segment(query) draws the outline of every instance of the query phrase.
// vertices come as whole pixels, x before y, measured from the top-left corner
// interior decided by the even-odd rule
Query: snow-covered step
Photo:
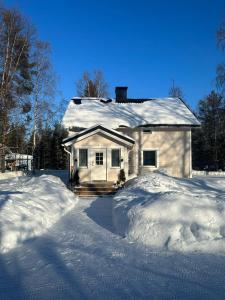
[[[74,188],[74,192],[78,195],[82,197],[92,196],[101,195],[111,195],[116,193],[117,189],[117,188],[113,186],[113,183],[107,182],[99,182],[95,183],[84,183],[80,186]]]

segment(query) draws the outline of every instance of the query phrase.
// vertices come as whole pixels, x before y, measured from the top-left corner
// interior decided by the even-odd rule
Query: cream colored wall
[[[156,129],[152,128],[152,133],[143,133],[141,129],[133,129],[125,128],[120,131],[134,138],[136,142],[134,151],[133,152],[134,159],[136,166],[136,174],[142,174],[153,170],[156,168],[142,167],[142,150],[158,150],[158,168],[165,168],[169,175],[177,177],[191,177],[191,130],[187,128],[178,128],[174,129],[168,128]]]
[[[128,172],[127,155],[127,148],[120,144],[116,141],[111,138],[107,137],[107,138],[102,135],[103,134],[98,133],[84,139],[73,144],[73,154],[74,160],[76,156],[76,149],[83,148],[103,148],[107,149],[107,169],[106,171],[107,181],[117,181],[118,179],[118,175],[120,171],[120,169],[124,169],[127,176]],[[120,148],[121,150],[121,157],[125,161],[121,162],[121,167],[111,167],[111,149],[114,148]],[[91,181],[91,166],[92,162],[90,156],[88,162],[88,167],[86,168],[83,167],[79,168],[79,174],[81,181]],[[90,155],[90,151],[89,149],[89,153]]]
[[[126,177],[128,177],[128,152],[131,151],[132,158],[134,163],[134,174],[141,174],[154,170],[157,168],[143,167],[142,164],[142,150],[158,150],[158,168],[161,169],[165,168],[169,175],[177,177],[191,177],[191,130],[187,128],[164,128],[160,129],[152,128],[152,133],[143,133],[141,129],[124,128],[117,130],[123,133],[134,138],[136,142],[132,150],[128,149],[121,144],[120,144],[112,138],[106,137],[100,134],[95,134],[78,142],[73,145],[73,162],[76,155],[76,149],[81,148],[107,148],[107,181],[117,181],[119,172],[122,167],[125,171]],[[112,168],[111,165],[111,148],[121,148],[121,157],[124,160],[120,168]],[[80,168],[80,175],[81,181],[91,181],[91,162],[89,157],[88,168]]]

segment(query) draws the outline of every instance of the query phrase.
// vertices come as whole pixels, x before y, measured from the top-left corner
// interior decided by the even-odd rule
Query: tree
[[[0,142],[2,146],[0,150],[1,162],[1,168],[3,172],[5,168],[4,164],[5,150],[7,142],[7,136],[10,131],[10,116],[15,109],[20,109],[23,113],[23,108],[26,103],[25,102],[23,96],[30,94],[33,88],[31,76],[31,71],[33,67],[33,63],[30,62],[30,56],[33,31],[30,26],[21,15],[18,11],[1,7],[0,12]]]
[[[104,77],[103,73],[99,70],[95,70],[92,77],[88,72],[84,72],[81,79],[76,83],[77,91],[77,95],[81,97],[96,97],[98,98],[103,97],[107,97],[108,95],[108,85],[105,80]]]
[[[183,93],[180,87],[176,86],[175,87],[174,81],[173,79],[173,84],[171,88],[169,90],[169,96],[171,97],[183,99],[184,97]]]
[[[207,96],[203,99],[199,101],[197,114],[199,119],[201,123],[201,129],[196,129],[193,133],[192,145],[193,147],[193,167],[203,168],[207,166],[214,170],[221,169],[225,169],[225,159],[224,155],[225,141],[225,103],[221,95],[213,91]]]
[[[31,117],[33,125],[32,127],[33,133],[33,151],[34,153],[37,142],[37,139],[41,132],[41,129],[48,126],[54,114],[54,100],[55,90],[56,84],[55,77],[50,61],[50,53],[51,55],[50,45],[46,42],[35,40],[34,51],[32,58],[35,63],[32,73],[33,87],[33,91],[31,95],[32,109],[31,113]]]
[[[225,96],[225,62],[221,62],[217,67],[216,72],[216,79],[217,87],[223,96],[224,94]],[[218,48],[224,52],[225,50],[225,21],[223,21],[219,28],[217,32],[217,44]]]
[[[41,134],[37,142],[36,149],[35,147],[34,164],[35,168],[39,169],[44,168],[64,169],[66,167],[67,157],[66,153],[61,145],[63,139],[67,137],[68,133],[58,122],[52,127],[54,128],[48,127],[41,129]]]

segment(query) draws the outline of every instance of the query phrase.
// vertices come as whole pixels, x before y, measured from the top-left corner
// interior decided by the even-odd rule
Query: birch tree
[[[1,7],[0,12],[0,141],[1,145],[0,149],[1,163],[1,168],[3,172],[5,168],[4,164],[5,150],[7,139],[7,135],[10,130],[10,114],[15,108],[20,108],[22,113],[24,103],[25,104],[23,96],[31,93],[33,86],[31,76],[31,70],[33,65],[30,61],[30,54],[33,31],[31,27],[21,15],[18,11]]]
[[[41,41],[36,41],[33,56],[33,61],[35,61],[35,65],[32,73],[33,87],[33,91],[31,95],[32,109],[31,120],[32,118],[33,144],[33,153],[37,145],[37,141],[38,137],[41,133],[41,129],[44,127],[48,127],[50,124],[54,114],[54,99],[56,84],[56,80],[51,64],[50,59],[51,51],[49,43]]]

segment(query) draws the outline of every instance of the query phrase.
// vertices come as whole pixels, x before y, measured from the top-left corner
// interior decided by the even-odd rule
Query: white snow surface
[[[121,126],[135,127],[137,126],[149,124],[160,125],[201,125],[193,114],[179,98],[162,98],[150,99],[142,103],[117,103],[114,101],[107,103],[101,102],[100,99],[92,98],[83,98],[80,105],[75,104],[73,100],[70,101],[62,121],[65,128],[74,127],[72,126],[87,128],[100,123],[105,126],[115,129]]]
[[[4,253],[22,244],[22,242],[31,238],[39,236],[46,232],[48,228],[49,228],[60,219],[60,217],[73,208],[77,200],[73,193],[69,191],[61,180],[57,177],[50,175],[43,175],[39,177],[19,177],[12,179],[4,180],[0,181],[0,252]]]
[[[225,252],[225,178],[210,178],[176,179],[168,176],[161,172],[158,172],[138,177],[130,181],[129,185],[114,197],[113,214],[114,225],[122,236],[126,236],[130,240],[135,241],[149,246],[154,249],[187,252],[199,251],[209,253]]]
[[[121,300],[136,299],[140,300],[153,299],[163,299],[172,300],[176,299],[209,300],[224,300],[225,290],[224,280],[225,276],[225,256],[221,254],[187,253],[168,251],[153,251],[139,243],[134,243],[116,234],[112,224],[112,201],[110,197],[91,199],[81,199],[69,213],[65,215],[43,235],[35,239],[28,241],[21,246],[5,254],[0,254],[0,299],[21,300],[47,300],[51,299],[58,300],[91,299],[104,300],[108,299]]]

